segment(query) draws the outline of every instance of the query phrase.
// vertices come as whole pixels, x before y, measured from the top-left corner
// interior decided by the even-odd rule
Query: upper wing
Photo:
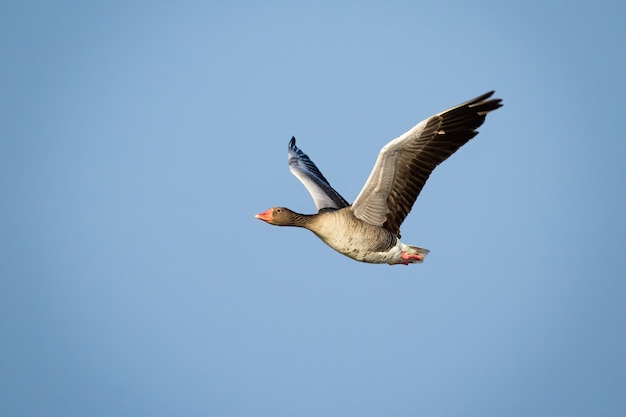
[[[382,226],[399,236],[400,226],[408,214],[432,171],[463,145],[479,133],[475,130],[483,124],[487,113],[502,106],[501,99],[488,99],[493,95],[494,90],[481,96],[433,116],[421,122],[399,137],[390,142],[382,148],[366,183],[353,204],[352,209],[357,217],[371,224]]]
[[[341,209],[350,205],[340,194],[331,187],[329,183],[310,158],[297,147],[295,137],[292,138],[288,146],[288,159],[290,171],[300,180],[309,192],[313,199],[318,211],[325,208]]]

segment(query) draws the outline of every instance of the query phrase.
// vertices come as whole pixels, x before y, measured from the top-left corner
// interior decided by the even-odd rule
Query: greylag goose
[[[310,158],[297,147],[295,137],[288,143],[288,159],[290,171],[301,181],[311,195],[318,210],[316,214],[300,214],[283,207],[274,207],[254,216],[272,225],[302,227],[310,230],[329,246],[344,255],[361,262],[399,264],[421,263],[430,251],[420,247],[407,245],[400,241],[400,226],[408,214],[432,171],[462,146],[478,134],[477,128],[483,124],[488,113],[502,106],[501,99],[490,99],[494,90],[476,98],[427,118],[382,148],[368,179],[353,204],[349,204],[330,184]]]

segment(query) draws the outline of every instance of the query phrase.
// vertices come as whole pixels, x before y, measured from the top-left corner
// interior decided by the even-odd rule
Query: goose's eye
[[[276,208],[276,213],[281,213],[281,209],[279,207],[277,210]]]

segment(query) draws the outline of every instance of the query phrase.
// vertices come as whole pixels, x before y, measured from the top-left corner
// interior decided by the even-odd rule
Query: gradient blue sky
[[[0,415],[7,416],[622,416],[626,415],[626,162],[624,5],[617,2],[320,2],[313,4],[281,2],[58,2],[4,1],[0,15]],[[286,146],[292,135],[348,201],[354,199],[368,175],[380,147],[424,118],[494,88],[505,106],[489,116],[479,136],[436,170],[402,228],[404,241],[432,250],[425,263],[408,267],[359,264],[334,252],[307,231],[267,226],[252,216],[276,204],[311,213],[315,208],[304,187],[288,172]]]

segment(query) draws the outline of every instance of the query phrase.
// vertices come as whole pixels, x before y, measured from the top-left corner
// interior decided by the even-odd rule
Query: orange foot
[[[407,254],[407,253],[403,251],[401,254],[402,259],[405,260],[412,260],[421,261],[424,259],[423,255],[419,254]]]
[[[411,254],[407,254],[405,251],[401,252],[401,258],[405,261],[403,262],[389,263],[389,265],[401,265],[399,264],[405,265],[409,265],[413,260],[417,261],[421,261],[424,259],[423,255],[417,254],[413,255]]]

